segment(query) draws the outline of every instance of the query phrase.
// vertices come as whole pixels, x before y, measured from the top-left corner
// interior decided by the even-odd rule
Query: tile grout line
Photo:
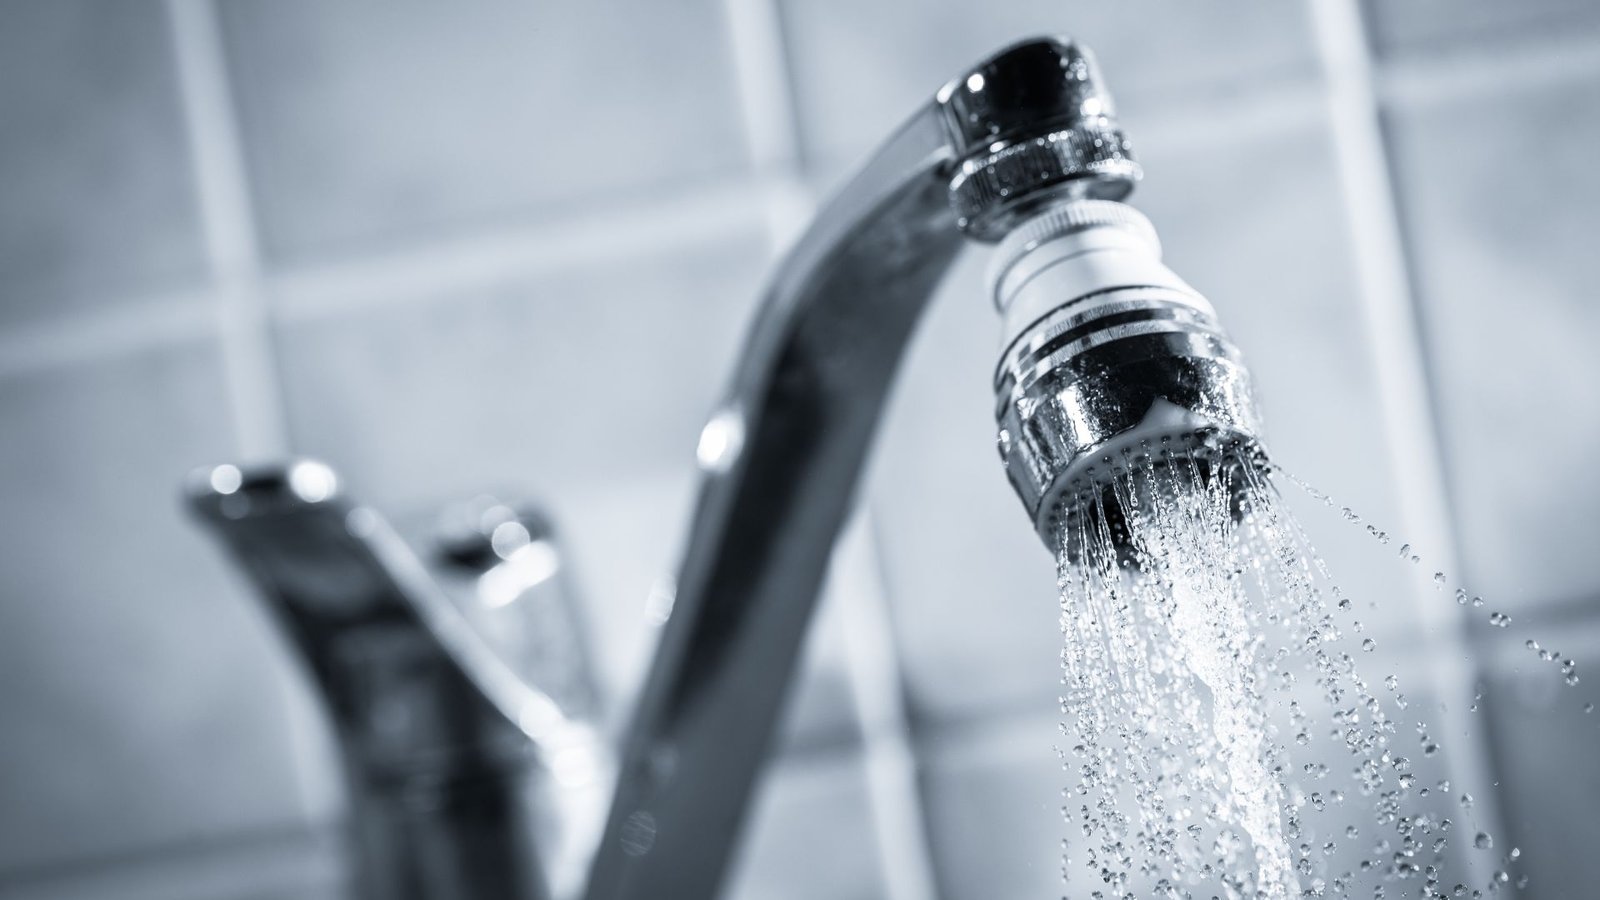
[[[1380,393],[1380,415],[1401,501],[1399,514],[1406,537],[1427,550],[1436,570],[1459,574],[1447,493],[1440,467],[1442,454],[1435,423],[1423,341],[1419,327],[1391,168],[1382,132],[1374,63],[1358,0],[1315,0],[1311,5],[1314,35],[1328,85],[1328,106],[1338,175],[1342,185],[1362,309]],[[1504,833],[1497,803],[1487,789],[1494,779],[1485,736],[1472,728],[1465,709],[1475,676],[1471,664],[1453,654],[1442,654],[1431,669],[1434,686],[1443,703],[1438,722],[1440,732],[1457,741],[1449,762],[1452,773],[1484,788],[1475,813],[1484,830]],[[1422,623],[1436,628],[1464,654],[1470,647],[1465,619],[1425,586],[1413,591]],[[1476,855],[1469,857],[1475,879],[1484,880],[1493,866]]]
[[[228,387],[233,410],[238,451],[246,461],[280,457],[289,450],[270,332],[253,212],[215,9],[210,0],[167,0],[206,247],[219,296],[218,312]]]
[[[231,900],[261,896],[259,889],[294,891],[336,889],[342,878],[342,833],[333,828],[249,828],[235,833],[145,848],[97,858],[80,859],[9,871],[0,876],[0,897],[15,900],[32,897],[120,900],[128,895],[130,885],[145,886],[132,892],[141,897],[157,896],[148,885],[162,884],[162,897],[219,899],[218,884],[236,883],[240,867],[250,869],[254,891],[242,887],[219,896]],[[183,885],[174,897],[172,885]]]
[[[1532,93],[1566,85],[1587,83],[1600,74],[1600,30],[1591,25],[1569,32],[1523,36],[1500,36],[1490,45],[1473,42],[1436,52],[1409,52],[1403,57],[1385,60],[1375,68],[1375,86],[1379,99],[1389,104],[1412,105],[1431,103],[1456,103],[1489,95]],[[1492,64],[1485,64],[1485,50],[1493,48]]]
[[[879,543],[870,512],[863,505],[856,514],[863,564],[866,569],[866,590],[846,597],[840,607],[849,680],[862,734],[865,772],[875,832],[882,858],[888,900],[931,900],[939,896],[927,831],[926,811],[919,790],[916,746],[910,728],[901,663],[890,619],[888,585],[883,572]]]
[[[387,307],[530,276],[602,265],[622,256],[700,246],[747,234],[764,213],[762,201],[749,195],[764,196],[771,187],[758,179],[747,179],[713,187],[702,187],[655,201],[552,221],[505,227],[457,239],[375,251],[341,260],[275,270],[269,279],[279,321],[300,322],[347,314],[381,304]]]
[[[782,23],[777,0],[723,0],[746,144],[756,174],[769,182],[763,199],[774,250],[785,248],[805,228],[815,210],[815,202],[802,177],[798,116],[788,64]]]
[[[217,293],[217,320],[238,456],[246,462],[284,457],[289,449],[284,407],[273,348],[254,217],[216,11],[212,0],[166,0],[205,240]],[[307,821],[317,820],[324,811],[325,778],[315,774],[327,769],[315,725],[320,719],[308,696],[285,685],[280,688],[301,813]]]
[[[917,783],[917,763],[904,702],[904,683],[888,614],[886,588],[866,506],[860,504],[857,514],[868,537],[863,546],[872,570],[870,597],[842,604],[849,677],[861,729],[870,809],[889,900],[932,900],[939,895],[927,837],[927,823]],[[803,181],[794,86],[787,63],[783,26],[777,0],[723,0],[748,147],[757,174],[773,179],[764,204],[775,259],[801,234],[816,210],[816,199]]]
[[[121,295],[101,309],[35,324],[13,327],[0,332],[0,376],[35,373],[61,367],[90,364],[123,354],[182,341],[215,336],[217,320],[208,306],[213,299],[202,287],[163,293]]]
[[[798,143],[792,94],[790,90],[779,13],[773,0],[724,0],[723,4],[734,67],[746,145],[756,172],[764,174],[778,172],[794,176],[798,170]]]

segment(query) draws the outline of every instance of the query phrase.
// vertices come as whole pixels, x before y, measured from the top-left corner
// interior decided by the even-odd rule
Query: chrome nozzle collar
[[[1115,107],[1091,52],[1066,37],[1028,41],[1012,46],[948,83],[937,96],[956,161],[949,194],[960,227],[975,240],[996,241],[1040,206],[1062,197],[1119,199],[1128,195],[1141,175],[1131,144],[1115,118]]]

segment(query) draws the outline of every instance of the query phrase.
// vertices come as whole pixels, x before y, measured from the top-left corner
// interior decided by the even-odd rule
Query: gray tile
[[[866,483],[896,635],[906,670],[911,711],[919,717],[978,713],[1005,702],[1037,702],[1040,710],[1052,709],[1060,672],[1054,563],[1033,532],[995,457],[991,379],[999,328],[981,289],[982,260],[975,256],[963,262],[936,299],[904,363]]]
[[[1522,868],[1531,878],[1528,888],[1516,896],[1540,900],[1584,896],[1600,879],[1600,860],[1593,851],[1594,804],[1600,797],[1600,713],[1583,713],[1582,706],[1600,699],[1593,683],[1600,661],[1590,624],[1588,647],[1570,647],[1584,681],[1574,688],[1562,684],[1554,666],[1517,647],[1490,672],[1484,707],[1490,720],[1501,801],[1510,835],[1496,846],[1502,855],[1512,846],[1520,847]]]
[[[868,800],[865,772],[859,754],[831,754],[787,759],[770,769],[759,789],[750,821],[723,894],[729,900],[778,900],[824,898],[831,900],[876,900],[887,895]]]
[[[687,465],[678,474],[629,477],[610,484],[592,482],[569,488],[552,508],[572,560],[572,577],[587,617],[588,637],[614,725],[622,725],[652,658],[660,622],[653,612],[651,594],[670,583],[682,550],[698,480]],[[855,592],[863,589],[851,575],[835,569],[804,645],[800,666],[776,740],[787,750],[799,752],[848,742],[858,734],[838,611],[840,603],[856,602]]]
[[[0,326],[29,323],[102,306],[112,298],[191,285],[204,275],[205,264],[164,6],[155,0],[133,0],[108,6],[88,0],[13,2],[5,3],[0,35],[0,209]]]
[[[0,874],[0,896],[8,900],[351,900],[342,842],[306,829],[279,834],[250,834],[241,840],[187,846],[175,852],[148,854],[106,863],[69,865],[45,875],[11,880]]]
[[[724,248],[665,251],[613,268],[555,272],[468,296],[441,298],[283,325],[281,347],[296,450],[325,459],[342,472],[361,500],[401,513],[429,509],[499,486],[541,497],[556,517],[574,562],[574,578],[590,614],[599,674],[616,707],[624,709],[648,663],[657,633],[649,618],[649,596],[673,576],[698,486],[693,454],[698,432],[727,381],[766,255],[758,234]],[[806,677],[793,699],[785,734],[792,743],[835,742],[855,732],[837,624],[826,612],[810,636]],[[856,575],[830,581],[828,608],[867,588]]]
[[[1518,36],[1559,34],[1575,25],[1600,25],[1600,10],[1585,0],[1523,0],[1514,4],[1494,0],[1415,0],[1398,3],[1381,0],[1363,0],[1372,38],[1381,54],[1393,55],[1465,42],[1485,42]]]
[[[1476,592],[1505,608],[1577,600],[1600,589],[1591,551],[1600,541],[1600,476],[1592,464],[1593,447],[1600,446],[1600,412],[1592,387],[1600,378],[1600,362],[1593,351],[1600,338],[1600,307],[1594,301],[1600,265],[1591,243],[1600,201],[1600,179],[1587,148],[1600,137],[1600,89],[1585,79],[1532,91],[1509,88],[1499,96],[1474,95],[1391,110],[1397,176],[1422,305],[1465,567]],[[1492,135],[1487,135],[1476,116],[1490,102],[1500,110]],[[1548,135],[1534,165],[1519,135]]]
[[[766,254],[759,232],[711,246],[668,248],[605,265],[564,267],[439,296],[284,322],[278,335],[286,401],[295,450],[323,458],[343,472],[366,500],[387,508],[462,496],[496,483],[519,486],[560,502],[564,491],[590,485],[606,486],[642,473],[673,475],[691,469],[699,430],[721,394],[758,287]]]
[[[746,161],[723,26],[716,3],[530,4],[493,0],[449,4],[367,2],[332,5],[302,0],[230,0],[220,6],[264,241],[272,257],[297,257],[334,247],[390,241],[515,215],[546,214],[601,196],[617,198],[740,168]]]
[[[982,291],[981,260],[964,262],[940,294],[909,353],[868,485],[915,708],[925,716],[967,715],[1010,701],[1049,710],[1057,689],[1058,636],[1053,562],[1035,537],[995,458],[990,383],[999,329]],[[1377,395],[1352,280],[1345,228],[1327,143],[1313,111],[1298,124],[1263,133],[1199,137],[1169,136],[1165,144],[1146,143],[1150,180],[1135,199],[1160,229],[1171,267],[1211,299],[1246,355],[1259,385],[1271,448],[1283,464],[1387,528],[1399,518],[1381,432],[1375,429]],[[1401,627],[1413,620],[1405,572],[1388,550],[1327,508],[1302,502],[1309,532],[1352,598],[1379,606],[1363,616],[1369,628]]]
[[[665,250],[612,267],[563,269],[465,293],[286,323],[279,334],[285,396],[296,451],[323,458],[344,474],[356,495],[383,509],[415,511],[502,485],[543,498],[560,520],[573,552],[582,589],[619,605],[616,615],[636,621],[655,582],[670,573],[693,500],[694,450],[700,428],[723,388],[756,288],[765,252],[757,236],[725,248]],[[614,688],[628,681],[633,649],[608,663]]]
[[[231,455],[219,359],[210,345],[184,345],[107,360],[81,368],[8,377],[0,386],[0,418],[9,424],[0,447],[0,493],[6,497],[0,560],[0,719],[6,723],[0,759],[0,870],[30,869],[302,822],[307,815],[295,769],[294,734],[308,723],[293,720],[287,694],[305,687],[293,681],[287,651],[274,639],[267,617],[224,570],[221,556],[181,514],[178,484],[191,467]]]
[[[1170,104],[1204,93],[1231,91],[1252,80],[1308,76],[1316,67],[1305,13],[1297,5],[1239,3],[1062,4],[1029,0],[983,3],[942,0],[932,3],[896,2],[865,4],[836,0],[791,0],[782,4],[803,137],[808,156],[814,160],[859,157],[959,71],[1009,43],[1034,34],[1067,32],[1084,41],[1097,53],[1114,94],[1126,112]]]
[[[925,764],[925,798],[930,846],[942,894],[951,897],[1026,897],[1087,896],[1091,888],[1078,881],[1062,886],[1061,851],[1065,828],[1060,812],[1061,792],[1067,781],[1054,749],[1059,737],[1054,717],[985,723],[982,739],[931,751]]]

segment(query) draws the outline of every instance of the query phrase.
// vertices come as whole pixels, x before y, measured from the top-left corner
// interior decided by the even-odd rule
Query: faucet
[[[560,565],[553,528],[538,510],[495,503],[472,503],[465,518],[482,529],[451,527],[439,538],[441,565],[429,568],[385,518],[370,507],[352,504],[330,467],[301,459],[283,466],[218,466],[193,473],[188,491],[190,509],[214,531],[254,582],[311,671],[329,711],[344,771],[358,894],[372,900],[474,900],[570,896],[602,812],[610,760],[591,679],[575,646],[578,631],[559,588],[546,597],[529,596],[550,581]],[[493,625],[472,619],[503,610],[525,618],[522,645],[490,643]],[[445,586],[456,579],[471,582],[483,603],[457,603]]]
[[[1058,550],[1075,497],[1097,492],[1114,520],[1118,506],[1106,473],[1155,444],[1192,447],[1252,443],[1260,429],[1247,370],[1206,300],[1160,263],[1160,246],[1149,220],[1122,202],[1142,175],[1090,52],[1068,38],[1043,37],[1014,44],[948,82],[827,203],[775,272],[726,396],[703,430],[696,451],[703,478],[669,616],[615,763],[615,781],[604,826],[595,837],[581,896],[590,900],[715,897],[768,749],[836,536],[849,512],[884,399],[917,319],[959,251],[972,244],[995,244],[989,282],[1003,332],[995,380],[999,456],[1007,475],[1046,546]],[[463,712],[467,767],[484,778],[474,800],[494,809],[471,823],[445,816],[431,822],[450,854],[484,856],[513,889],[470,891],[467,865],[449,871],[461,884],[382,896],[545,897],[508,848],[532,840],[492,794],[548,745],[585,741],[580,724],[476,653],[473,638],[426,601],[425,580],[390,541],[374,551],[375,516],[346,511],[313,527],[260,528],[255,513],[226,514],[228,499],[253,492],[300,509],[327,504],[296,489],[291,475],[268,476],[248,491],[230,472],[219,491],[212,471],[191,496],[262,584],[317,580],[305,560],[328,561],[327,577],[307,591],[359,593],[366,577],[406,585],[416,627],[431,629],[447,653],[436,665],[460,686],[444,693]],[[369,570],[360,578],[332,564],[364,531]]]

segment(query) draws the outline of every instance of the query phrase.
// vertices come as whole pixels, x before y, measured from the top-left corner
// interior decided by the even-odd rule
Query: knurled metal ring
[[[950,199],[961,228],[974,238],[991,241],[1000,240],[1014,223],[1008,214],[1035,197],[1041,189],[1080,179],[1093,179],[1096,183],[1084,192],[1088,196],[1116,200],[1128,194],[1143,172],[1131,153],[1131,142],[1119,129],[1079,126],[1011,145],[964,161],[950,184]]]

